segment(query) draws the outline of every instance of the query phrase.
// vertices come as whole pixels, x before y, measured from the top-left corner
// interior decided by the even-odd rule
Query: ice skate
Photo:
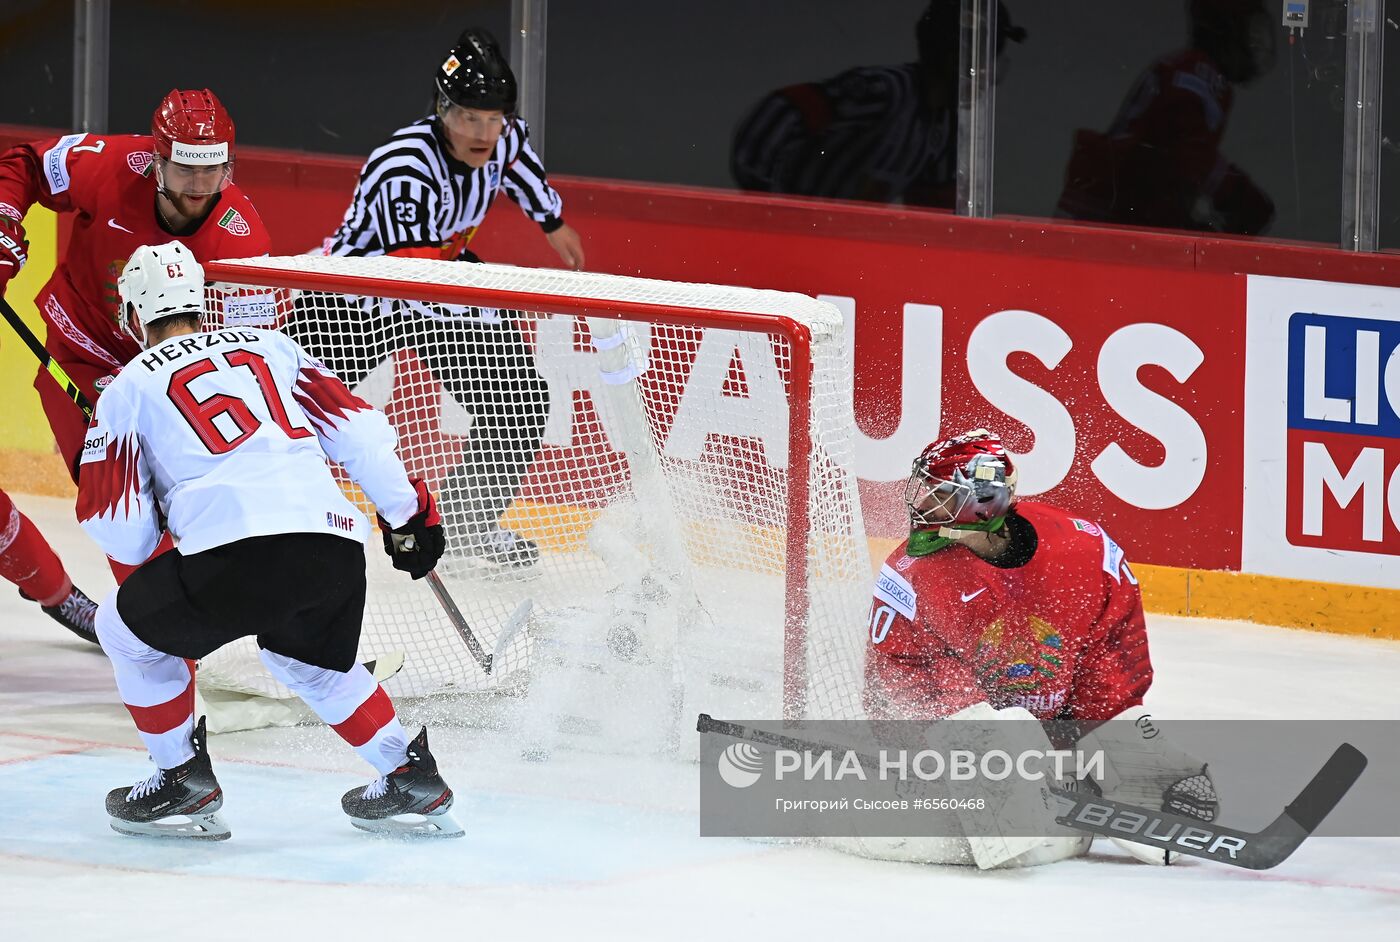
[[[454,794],[438,773],[436,762],[429,749],[425,726],[409,745],[405,764],[366,787],[353,789],[342,797],[342,806],[354,826],[365,831],[401,837],[461,837],[465,831],[450,813]]]
[[[42,611],[79,637],[94,644],[99,644],[95,629],[95,620],[97,604],[74,585],[66,598],[54,606],[42,606]],[[21,596],[32,601],[34,600],[21,590]]]
[[[202,716],[195,727],[191,740],[196,753],[192,759],[173,769],[159,770],[148,779],[130,788],[117,788],[108,793],[106,803],[112,829],[120,833],[133,836],[206,840],[224,840],[231,836],[229,829],[216,813],[222,804],[222,790],[214,774],[205,746],[205,721]]]
[[[516,570],[527,569],[536,563],[540,554],[538,544],[534,541],[493,524],[479,531],[465,534],[462,539],[462,549],[465,555],[477,558],[504,570]]]

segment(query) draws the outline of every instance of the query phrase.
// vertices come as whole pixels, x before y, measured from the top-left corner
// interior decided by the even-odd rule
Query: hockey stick
[[[51,355],[29,327],[4,298],[0,296],[0,312],[7,321],[38,359],[40,363],[70,398],[83,412],[86,418],[90,421],[93,414],[93,406],[82,391],[56,362]]]
[[[1056,824],[1104,836],[1114,837],[1251,870],[1271,869],[1286,860],[1319,825],[1358,779],[1367,764],[1366,756],[1349,743],[1343,743],[1276,819],[1257,833],[1226,828],[1196,819],[1054,788],[1049,789],[1060,807]],[[696,730],[796,751],[831,751],[839,748],[714,719],[700,713]],[[863,765],[876,763],[867,756],[857,756]]]
[[[468,623],[435,570],[428,573],[426,578],[438,602],[455,630],[485,674],[491,675],[493,655],[486,653]]]
[[[78,408],[82,410],[88,421],[92,420],[94,409],[92,404],[61,367],[57,364],[44,346],[4,298],[0,296],[0,311],[16,332]],[[493,657],[484,651],[445,586],[435,572],[429,572],[428,580],[435,596],[457,632],[485,673],[490,675]]]

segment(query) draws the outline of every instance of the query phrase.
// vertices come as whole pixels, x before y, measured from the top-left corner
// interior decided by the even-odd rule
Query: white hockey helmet
[[[204,302],[204,270],[187,247],[175,240],[163,245],[138,247],[128,260],[118,280],[117,286],[122,305],[120,321],[122,330],[144,347],[147,343],[131,329],[131,309],[144,334],[152,323],[173,315],[183,314],[202,315]]]

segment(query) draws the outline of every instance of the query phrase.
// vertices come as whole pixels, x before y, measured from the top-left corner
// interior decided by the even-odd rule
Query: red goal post
[[[331,346],[357,344],[355,332],[394,330],[407,318],[428,324],[504,311],[515,324],[573,319],[578,336],[587,324],[599,361],[620,347],[632,373],[633,398],[647,442],[626,454],[633,501],[644,506],[649,526],[676,531],[667,537],[648,530],[647,546],[687,542],[687,532],[710,508],[674,508],[689,489],[770,489],[758,503],[780,502],[782,517],[716,500],[723,524],[782,543],[781,699],[784,716],[838,718],[856,715],[870,570],[849,450],[852,427],[850,355],[836,308],[802,295],[601,275],[395,258],[359,259],[300,256],[209,262],[209,326],[286,326],[333,310],[354,309],[357,320],[342,335],[323,329]],[[675,420],[706,336],[751,338],[734,349],[723,395],[710,395],[715,401],[742,400],[751,373],[762,369],[741,361],[756,337],[768,337],[785,403],[787,461],[776,473],[760,447],[742,443],[707,464],[704,473],[692,480],[694,460],[667,457],[668,418]],[[479,618],[489,646],[495,628],[488,617],[470,611],[478,573],[470,568],[447,576],[470,622]],[[404,680],[407,695],[489,687],[493,681],[473,676],[469,665],[461,682]],[[660,467],[657,489],[645,494],[636,485],[641,451]],[[727,582],[704,563],[679,567],[687,580]],[[584,397],[575,393],[566,405],[551,395],[550,409],[569,409],[573,425]],[[704,450],[726,437],[743,440],[719,427],[702,433]],[[414,459],[434,463],[440,481],[454,458],[431,454]],[[436,645],[419,650],[403,645],[410,661],[435,657]],[[366,640],[383,646],[393,639],[377,637],[374,616],[367,618]],[[405,341],[387,359],[413,353],[413,341]],[[676,559],[706,557],[702,549],[677,551]],[[531,598],[529,574],[521,573],[521,598]],[[595,589],[590,578],[575,575],[579,592]],[[646,332],[644,338],[605,325],[610,322]],[[526,473],[545,463],[546,442]],[[600,335],[622,338],[611,348],[600,342]],[[678,524],[661,519],[673,511],[686,519]],[[693,589],[705,609],[705,585]],[[605,450],[611,442],[604,433],[596,446]],[[703,544],[715,522],[705,520]],[[720,561],[744,570],[751,563]],[[714,480],[730,472],[734,481]]]

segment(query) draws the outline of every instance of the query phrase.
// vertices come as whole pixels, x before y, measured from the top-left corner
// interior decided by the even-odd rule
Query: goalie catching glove
[[[417,581],[432,571],[445,550],[445,534],[435,500],[423,480],[414,479],[412,483],[418,496],[418,512],[401,526],[393,529],[381,515],[378,519],[384,542],[385,552],[391,557],[394,568],[407,572]]]
[[[1172,743],[1141,705],[1129,708],[1080,739],[1076,747],[1087,752],[1103,750],[1106,760],[1104,780],[1095,784],[1103,797],[1156,811],[1166,811],[1208,822],[1215,821],[1219,812],[1219,801],[1207,764]],[[1179,854],[1124,839],[1110,838],[1113,842],[1140,860],[1157,865],[1172,864]]]

